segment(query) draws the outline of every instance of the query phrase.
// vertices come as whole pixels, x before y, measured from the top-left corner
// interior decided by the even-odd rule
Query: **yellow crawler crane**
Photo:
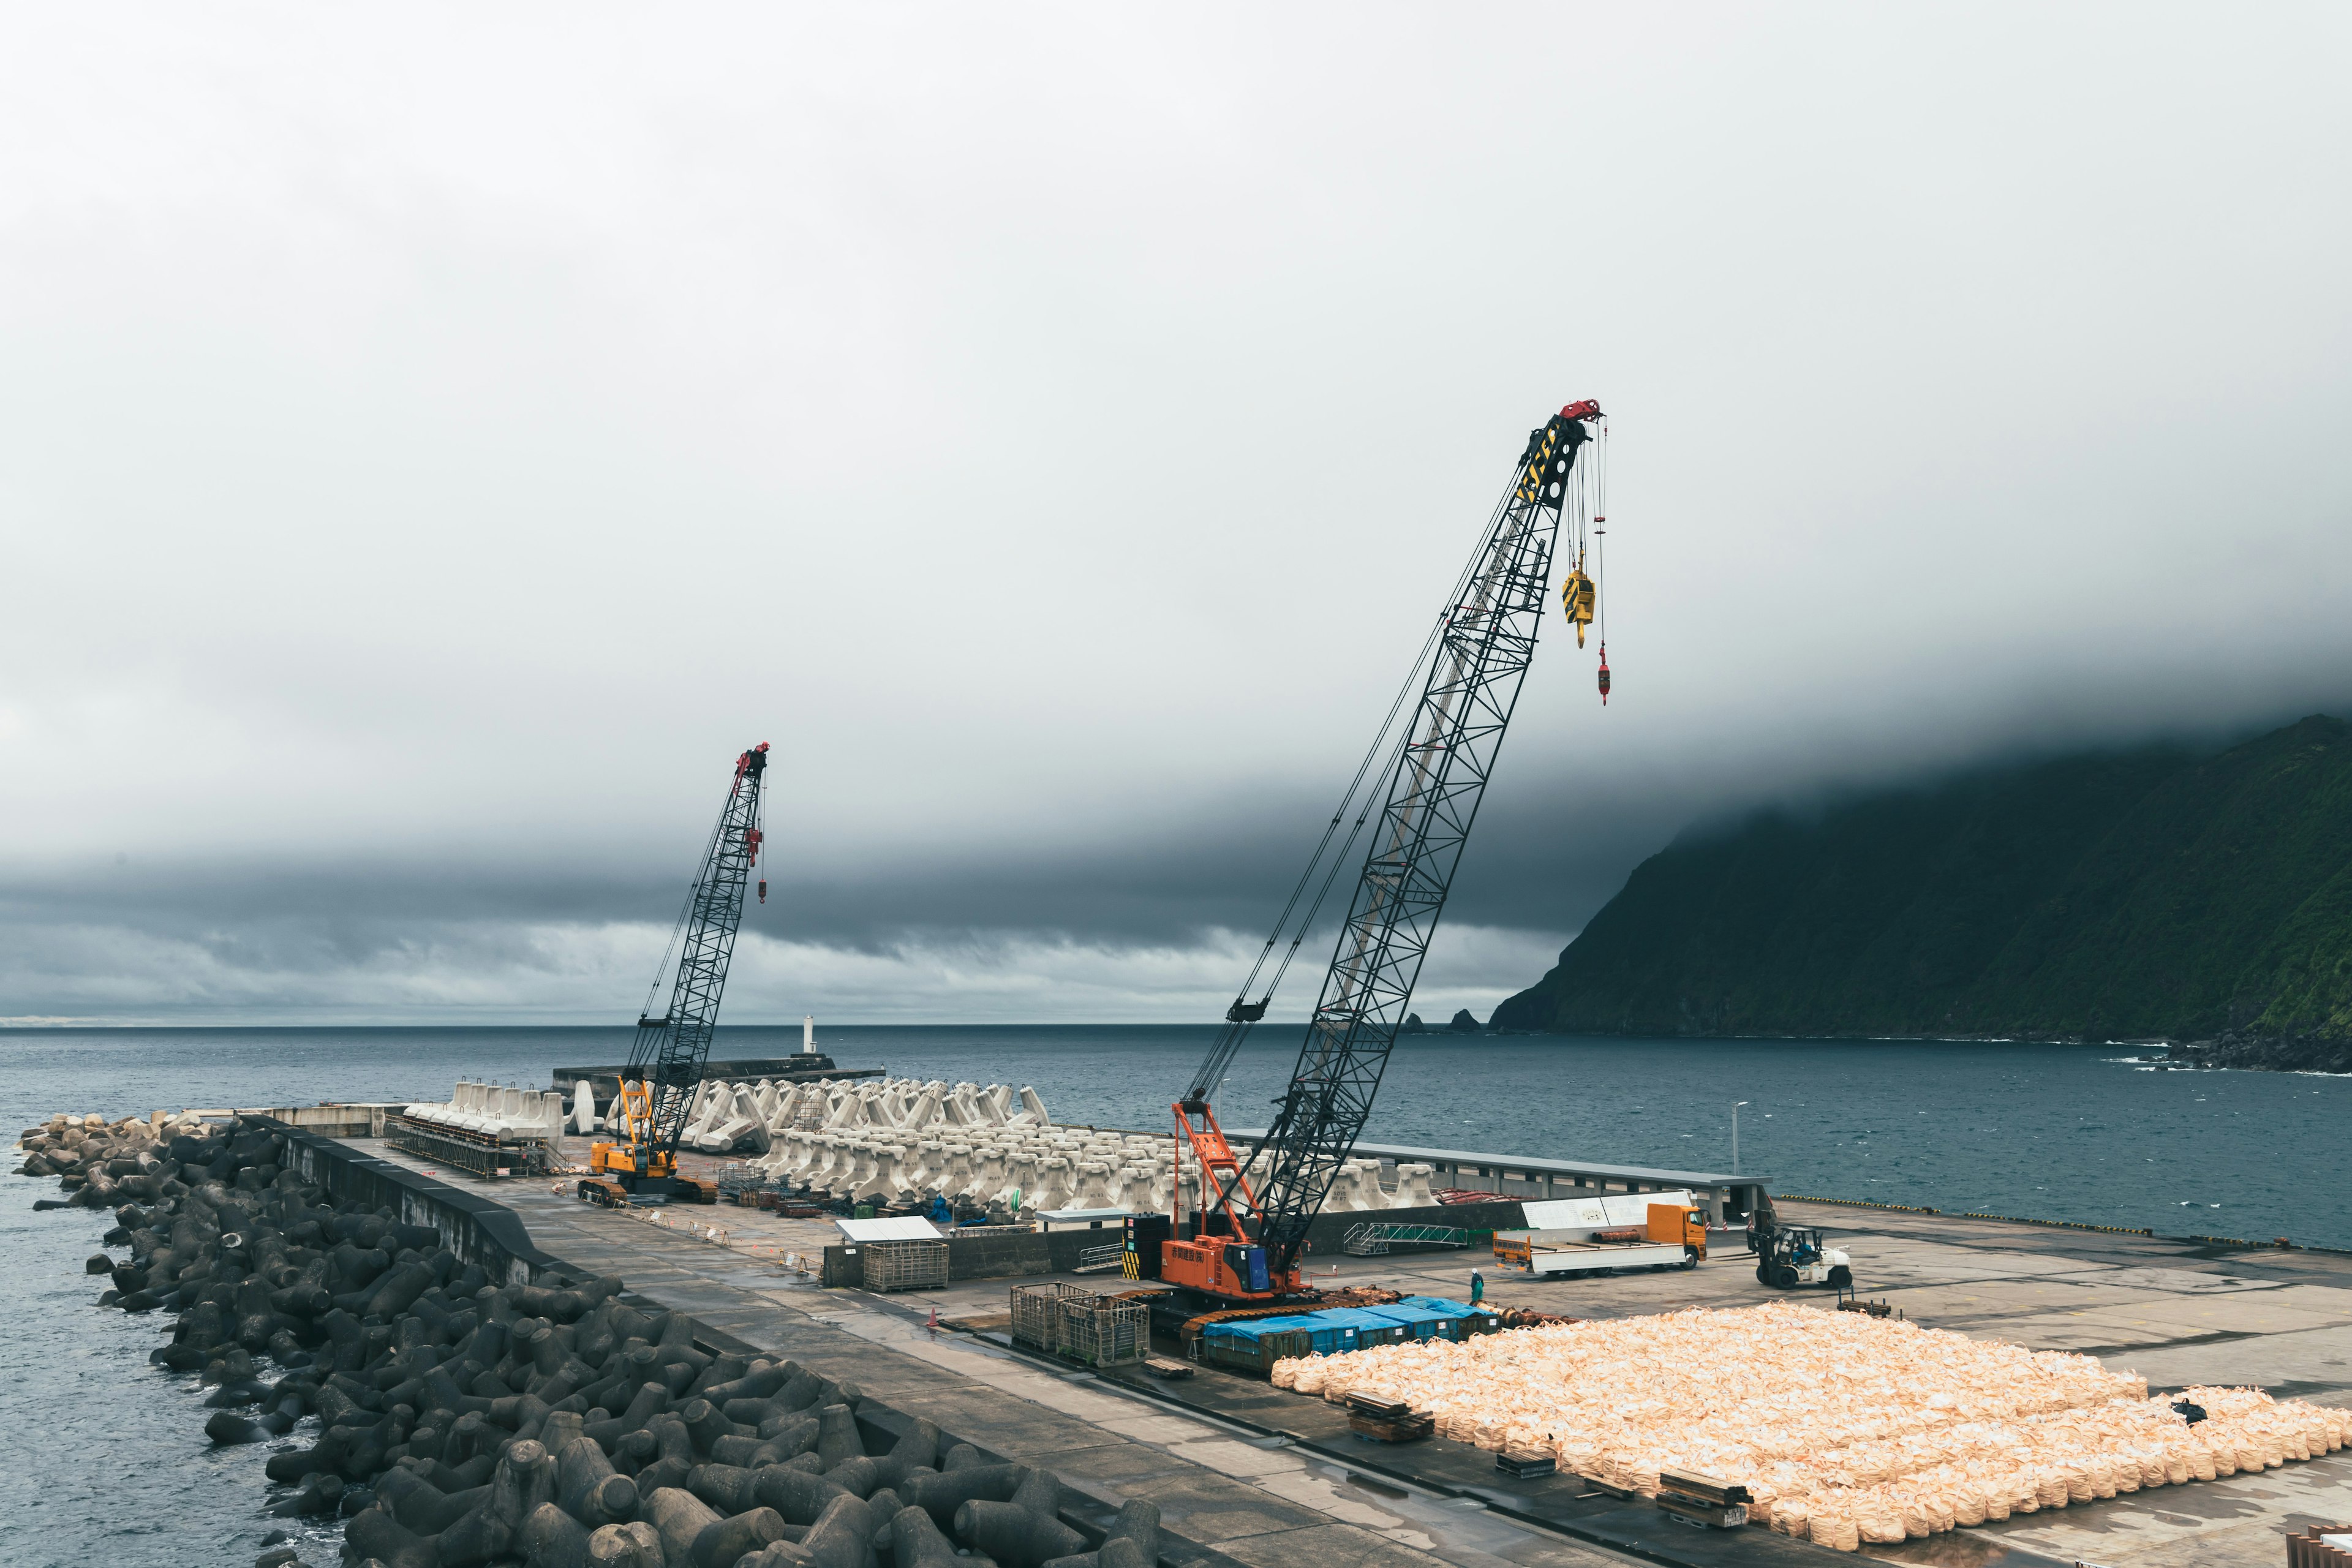
[[[644,1080],[624,1080],[608,1122],[626,1140],[621,1143],[601,1141],[592,1144],[590,1164],[593,1176],[579,1183],[579,1197],[608,1206],[625,1205],[634,1184],[647,1176],[674,1181],[676,1176],[675,1154],[659,1147],[654,1137],[653,1095]]]
[[[613,1111],[610,1127],[626,1140],[593,1144],[590,1176],[578,1183],[579,1198],[610,1205],[677,1196],[688,1201],[716,1202],[717,1184],[680,1175],[676,1154],[709,1051],[720,999],[747,891],[762,852],[761,792],[769,746],[763,742],[739,754],[724,804],[671,942],[637,1019],[637,1032]],[[675,952],[676,969],[667,1005],[658,1016],[652,1010]],[[759,897],[765,902],[765,879],[758,881]]]

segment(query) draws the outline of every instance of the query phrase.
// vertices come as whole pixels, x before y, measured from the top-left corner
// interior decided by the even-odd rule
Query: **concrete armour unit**
[[[863,1135],[835,1133],[831,1161],[823,1173],[822,1190],[826,1196],[836,1199],[847,1197],[856,1186],[866,1163]]]
[[[946,1166],[935,1184],[940,1194],[951,1204],[967,1197],[974,1179],[971,1145],[961,1141],[943,1142],[941,1153]]]
[[[908,1153],[903,1143],[889,1143],[877,1150],[877,1167],[876,1176],[865,1193],[860,1194],[864,1201],[881,1203],[899,1203],[910,1200],[917,1195],[903,1173]]]
[[[820,1158],[808,1179],[813,1195],[829,1198],[845,1191],[845,1180],[853,1156],[849,1140],[838,1131],[819,1134]]]
[[[976,1149],[977,1173],[968,1194],[975,1201],[986,1207],[999,1201],[1008,1184],[1006,1147],[1001,1142],[990,1142]]]
[[[1386,1197],[1378,1185],[1378,1161],[1350,1160],[1344,1163],[1324,1206],[1325,1212],[1358,1212],[1388,1206]]]
[[[932,1137],[925,1141],[926,1190],[943,1197],[950,1196],[951,1190],[950,1184],[956,1175],[952,1142],[956,1135],[951,1128],[942,1126],[934,1130]]]
[[[1149,1175],[1141,1167],[1123,1164],[1113,1173],[1107,1202],[1101,1206],[1136,1210],[1142,1208],[1149,1199]]]
[[[1108,1186],[1108,1166],[1100,1159],[1086,1159],[1076,1163],[1075,1190],[1069,1206],[1083,1209],[1102,1209],[1113,1206]]]
[[[873,1165],[873,1141],[870,1134],[861,1132],[843,1136],[839,1145],[839,1158],[828,1184],[829,1190],[835,1197],[847,1197],[869,1177]]]
[[[1430,1186],[1433,1169],[1429,1163],[1399,1163],[1397,1184],[1390,1206],[1400,1208],[1433,1206],[1437,1203]]]
[[[1038,1154],[1030,1148],[1016,1145],[1007,1153],[1006,1178],[994,1201],[998,1205],[1012,1206],[1017,1197],[1024,1198],[1035,1191],[1038,1184]]]
[[[1035,1188],[1024,1196],[1024,1208],[1041,1211],[1066,1207],[1066,1198],[1070,1186],[1067,1159],[1056,1153],[1042,1155],[1036,1162]]]
[[[811,1178],[813,1190],[817,1196],[832,1197],[845,1194],[849,1178],[856,1162],[856,1151],[852,1137],[839,1132],[826,1132],[816,1139],[820,1148],[818,1162]]]
[[[772,1158],[774,1162],[773,1174],[776,1179],[796,1184],[805,1180],[817,1150],[815,1139],[805,1131],[795,1130],[785,1135]]]

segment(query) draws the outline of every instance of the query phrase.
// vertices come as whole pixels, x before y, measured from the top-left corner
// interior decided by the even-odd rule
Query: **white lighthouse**
[[[816,1054],[814,1037],[814,1015],[804,1015],[803,1027],[803,1033],[802,1048],[802,1054]]]

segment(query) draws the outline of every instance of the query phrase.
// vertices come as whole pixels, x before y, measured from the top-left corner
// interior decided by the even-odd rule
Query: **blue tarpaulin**
[[[1362,1309],[1371,1315],[1387,1319],[1408,1327],[1416,1340],[1423,1340],[1439,1337],[1456,1338],[1458,1320],[1456,1315],[1401,1302]]]
[[[1315,1319],[1327,1320],[1356,1330],[1358,1344],[1375,1344],[1397,1342],[1412,1336],[1405,1324],[1393,1318],[1384,1317],[1366,1309],[1349,1308],[1332,1308],[1309,1314]]]

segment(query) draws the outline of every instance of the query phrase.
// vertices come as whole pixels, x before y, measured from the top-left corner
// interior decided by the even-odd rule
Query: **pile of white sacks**
[[[507,1142],[560,1140],[567,1124],[563,1096],[554,1091],[534,1091],[459,1079],[449,1102],[416,1102],[404,1107],[404,1116],[425,1126]]]
[[[2151,1398],[2145,1379],[2080,1354],[2036,1351],[1901,1321],[1775,1301],[1750,1309],[1701,1310],[1514,1331],[1458,1342],[1435,1340],[1275,1363],[1273,1384],[1338,1403],[1354,1392],[1432,1415],[1438,1436],[1496,1450],[1554,1455],[1559,1468],[1654,1496],[1664,1468],[1703,1471],[1746,1484],[1753,1520],[1846,1552],[2034,1511],[2321,1457],[2345,1444],[2352,1413],[2272,1397],[2258,1389],[2197,1388]],[[2183,1397],[2206,1412],[2194,1426],[2173,1405]]]

